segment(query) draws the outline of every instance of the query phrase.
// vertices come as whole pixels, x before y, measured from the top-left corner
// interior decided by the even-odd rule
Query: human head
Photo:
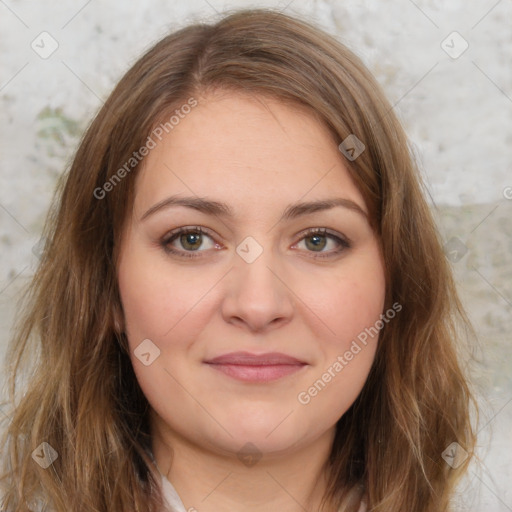
[[[383,327],[385,284],[380,242],[372,228],[362,196],[348,174],[336,142],[327,128],[306,110],[268,98],[229,91],[210,91],[207,96],[197,96],[195,108],[149,153],[137,177],[134,206],[126,221],[117,264],[124,330],[137,379],[153,410],[153,435],[156,446],[172,446],[178,459],[183,438],[207,454],[214,452],[238,462],[239,451],[250,442],[262,457],[260,467],[273,457],[296,456],[315,444],[329,446],[338,419],[351,407],[365,383],[373,361],[378,335],[367,328]],[[246,369],[236,379],[214,369],[234,370],[210,361],[240,351],[256,354],[280,353],[300,361],[294,373],[271,381],[251,380]],[[181,200],[182,204],[169,204],[169,198]],[[343,204],[326,208],[337,200]],[[186,226],[189,234],[178,234]]]
[[[11,426],[11,433],[26,429],[30,420],[34,439],[43,438],[60,449],[56,468],[71,477],[59,487],[71,497],[80,484],[92,478],[101,487],[108,478],[122,473],[126,486],[137,474],[143,483],[150,482],[143,451],[150,443],[148,404],[137,382],[127,352],[127,340],[120,331],[122,308],[117,276],[117,264],[124,226],[135,201],[137,175],[143,167],[143,159],[120,171],[138,149],[146,146],[153,131],[191,98],[204,97],[215,90],[273,98],[283,104],[300,106],[318,119],[338,144],[355,134],[366,148],[354,161],[339,155],[364,201],[383,255],[385,284],[383,313],[399,303],[402,311],[382,328],[373,365],[363,390],[348,411],[339,420],[330,461],[332,494],[343,500],[344,491],[363,485],[372,506],[386,502],[389,509],[442,510],[457,472],[445,465],[440,452],[454,440],[471,450],[472,437],[468,428],[468,390],[456,360],[451,314],[464,318],[429,209],[422,194],[419,176],[410,157],[407,140],[391,108],[370,73],[352,52],[308,24],[276,12],[250,11],[233,14],[215,24],[188,27],[163,39],[141,58],[121,80],[86,133],[62,189],[62,196],[47,233],[49,242],[34,282],[34,304],[19,340],[26,339],[32,331],[40,333],[42,354],[31,392],[25,398]],[[52,418],[29,417],[36,403],[57,412]],[[46,489],[58,487],[47,472],[41,478]],[[109,461],[97,454],[111,452]],[[60,376],[49,378],[49,368]],[[392,474],[381,471],[385,467],[393,468]],[[120,490],[115,499],[123,503]]]

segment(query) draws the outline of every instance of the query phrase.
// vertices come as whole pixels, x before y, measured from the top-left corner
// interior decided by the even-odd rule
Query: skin
[[[384,268],[378,241],[365,215],[342,205],[289,219],[280,219],[289,204],[335,198],[350,199],[367,213],[365,202],[345,167],[345,161],[327,129],[307,111],[272,100],[231,93],[209,94],[150,152],[136,181],[136,195],[132,215],[127,219],[121,243],[118,275],[126,332],[137,379],[150,404],[154,454],[160,471],[171,480],[187,509],[209,512],[222,510],[295,512],[318,509],[326,485],[324,466],[331,449],[336,423],[361,392],[374,358],[378,337],[374,338],[305,406],[297,398],[327,371],[366,327],[373,326],[383,312],[385,287]],[[232,351],[283,352],[307,363],[299,372],[265,383],[240,382],[212,368],[203,361]],[[168,206],[143,216],[148,210],[172,195],[199,197],[224,203],[232,210],[232,217],[201,212],[186,206]],[[170,232],[185,225],[209,230],[190,251],[190,239],[178,237],[167,245],[182,253],[193,252],[197,257],[181,257],[165,251]],[[246,262],[235,250],[250,235],[264,251],[253,263]],[[146,367],[133,353],[144,339],[150,339],[161,354]],[[308,228],[326,228],[336,236],[348,238],[352,246],[345,248],[328,236],[303,235]],[[249,441],[261,458],[255,463],[244,463],[237,454]]]

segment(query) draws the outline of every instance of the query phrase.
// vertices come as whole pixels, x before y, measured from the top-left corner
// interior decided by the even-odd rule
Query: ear
[[[120,334],[124,333],[125,325],[124,318],[124,314],[122,310],[122,306],[116,301],[112,306],[111,311],[111,317],[114,329],[116,333]]]

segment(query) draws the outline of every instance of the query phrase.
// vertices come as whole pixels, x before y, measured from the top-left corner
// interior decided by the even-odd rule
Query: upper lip
[[[205,361],[206,363],[213,364],[221,364],[262,366],[279,365],[289,365],[306,364],[305,362],[291,356],[282,353],[274,352],[259,354],[254,354],[247,352],[230,352]]]

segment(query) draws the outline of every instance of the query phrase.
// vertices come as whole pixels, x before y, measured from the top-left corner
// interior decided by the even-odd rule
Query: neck
[[[153,439],[153,453],[159,469],[174,486],[184,504],[187,511],[216,512],[220,510],[235,510],[241,512],[267,512],[271,510],[280,510],[280,512],[303,512],[307,510],[319,511],[327,483],[326,464],[332,445],[334,431],[328,431],[323,436],[307,446],[285,454],[264,454],[259,460],[244,457],[242,461],[234,454],[230,456],[222,455],[191,443],[174,432],[159,433],[155,428]],[[331,512],[335,508],[322,509]]]

